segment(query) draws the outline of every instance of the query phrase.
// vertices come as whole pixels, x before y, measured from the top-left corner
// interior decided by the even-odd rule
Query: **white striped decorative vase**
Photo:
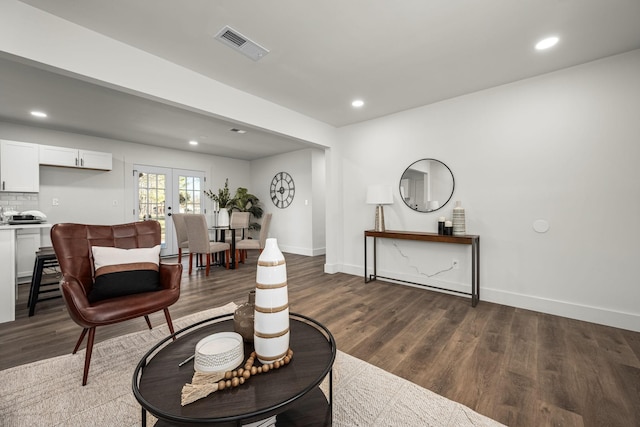
[[[462,206],[460,201],[456,201],[456,205],[453,209],[452,220],[453,231],[453,235],[461,236],[466,234],[466,229],[465,210]]]
[[[265,247],[258,259],[256,278],[255,310],[254,327],[254,346],[258,360],[265,365],[283,359],[286,355],[289,348],[289,313],[286,262],[282,253],[279,249],[275,238],[266,239]]]

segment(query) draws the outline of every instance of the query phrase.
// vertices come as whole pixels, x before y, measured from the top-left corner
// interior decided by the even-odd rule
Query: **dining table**
[[[230,251],[230,269],[234,269],[237,267],[236,262],[235,250],[236,242],[236,230],[242,230],[244,238],[245,228],[233,228],[229,225],[224,226],[218,225],[213,226],[209,227],[210,237],[213,236],[213,241],[220,242],[226,242],[226,237],[227,231],[231,231],[230,236],[231,234]]]

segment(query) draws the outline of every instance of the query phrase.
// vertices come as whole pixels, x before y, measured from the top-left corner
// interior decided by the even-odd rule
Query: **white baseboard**
[[[606,308],[581,305],[566,301],[562,301],[482,287],[481,282],[480,293],[480,304],[485,301],[569,318],[628,330],[640,332],[640,315],[612,310]],[[341,272],[365,278],[363,266],[334,264],[330,266],[325,263],[325,272],[331,274]],[[427,283],[434,285],[462,292],[470,292],[470,285],[431,279],[434,283]],[[378,270],[377,274],[381,276],[387,276],[409,281],[421,281],[413,277],[404,277],[395,272],[391,273]],[[403,285],[414,286],[410,284],[397,283]]]
[[[480,294],[481,301],[485,301],[564,317],[633,331],[640,332],[640,315],[612,310],[606,308],[589,306],[568,302],[514,293],[502,290],[488,289],[481,288]]]
[[[320,248],[313,248],[313,255],[311,256],[316,256],[325,255],[326,253],[326,248],[324,247]]]
[[[308,248],[300,247],[285,245],[279,245],[279,247],[282,252],[296,254],[306,256],[316,256],[325,254],[325,247],[319,248]]]
[[[328,274],[334,274],[342,272],[341,269],[341,265],[339,264],[331,264],[325,263],[324,266],[324,272]]]

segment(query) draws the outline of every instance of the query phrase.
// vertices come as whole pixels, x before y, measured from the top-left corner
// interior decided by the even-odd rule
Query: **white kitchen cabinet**
[[[15,192],[39,192],[39,149],[37,144],[5,140],[0,140],[0,191]]]
[[[87,150],[78,150],[80,159],[81,167],[100,170],[112,170],[112,153],[91,151]]]
[[[42,165],[46,165],[70,167],[76,167],[78,160],[78,150],[71,148],[43,145],[39,145],[39,163]]]
[[[20,283],[24,282],[26,278],[30,278],[32,274],[35,261],[36,252],[38,251],[41,245],[41,240],[40,229],[26,229],[22,230],[18,230],[16,234],[16,270],[17,278]]]
[[[4,264],[0,271],[0,323],[15,320],[16,289],[15,280],[15,238],[14,231],[6,227],[0,227],[0,258]]]
[[[112,154],[110,153],[63,147],[44,145],[39,145],[39,164],[44,165],[57,166],[78,168],[102,170],[112,170]]]
[[[39,249],[42,241],[48,244],[46,240],[45,236],[50,234],[51,224],[44,223],[42,224],[0,225],[0,259],[2,259],[0,266],[0,323],[15,320],[15,307],[17,296],[18,253],[23,251],[22,255],[24,264],[30,263],[30,268],[29,275],[32,274],[33,267],[35,260],[35,251]],[[33,230],[33,234],[29,232]]]

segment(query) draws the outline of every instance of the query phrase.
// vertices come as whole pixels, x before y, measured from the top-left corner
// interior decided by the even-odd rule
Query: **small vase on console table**
[[[456,205],[453,209],[452,220],[453,231],[453,235],[457,236],[461,236],[466,234],[465,211],[461,204],[461,201],[456,201]]]

